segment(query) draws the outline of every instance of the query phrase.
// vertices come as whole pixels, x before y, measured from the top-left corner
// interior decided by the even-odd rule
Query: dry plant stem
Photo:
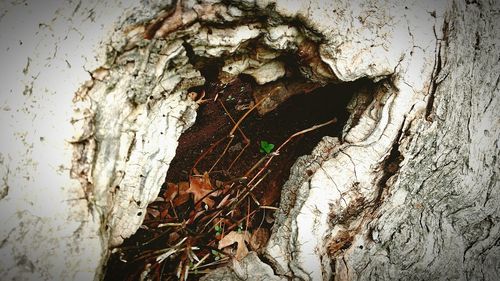
[[[245,173],[244,178],[248,178],[252,172],[262,164],[269,156],[270,155],[266,154],[255,163],[249,170]]]
[[[247,202],[247,214],[246,218],[245,231],[249,230],[248,229],[249,222],[250,206],[250,198]]]
[[[241,156],[246,149],[250,144],[250,141],[248,141],[239,153],[235,158],[230,164],[228,167],[227,172],[229,172],[234,165]]]
[[[223,151],[216,161],[214,163],[210,169],[209,168],[208,173],[211,173],[212,171],[216,166],[222,158],[226,153],[234,139],[234,136],[229,136],[229,140]]]
[[[266,216],[266,211],[267,210],[263,209],[262,219],[261,220],[258,227],[255,229],[257,230],[261,228]]]
[[[236,203],[234,203],[231,209],[233,209],[241,203],[248,195],[249,194],[259,185],[270,172],[271,171],[267,171],[266,174],[265,174],[259,179],[255,185],[251,186],[241,197]],[[247,189],[248,187],[250,185],[247,185]]]
[[[266,209],[273,210],[275,211],[279,209],[279,208],[271,206],[259,206],[260,209],[264,209],[264,210]]]
[[[120,251],[126,251],[132,249],[136,249],[147,245],[166,235],[167,234],[171,233],[167,231],[163,231],[157,236],[145,242],[138,245],[123,247],[120,248]]]
[[[216,265],[224,263],[229,260],[229,257],[227,257],[220,259],[220,260],[209,263],[202,265],[199,266],[198,269],[200,268],[204,268],[209,267],[213,265]]]
[[[240,182],[248,179],[246,178],[248,177],[242,176],[244,177],[239,177],[233,178],[224,182],[224,184],[231,183],[231,186],[228,188],[231,189],[233,187],[236,182]]]
[[[162,223],[164,224],[160,224],[158,227],[158,228],[162,227],[175,226],[182,226],[185,224],[183,223]]]
[[[202,200],[206,198],[209,196],[213,193],[220,190],[216,189],[215,189],[211,191],[208,193],[204,195],[206,196],[201,197],[199,200],[194,203],[193,208],[197,209],[196,208],[197,205],[204,201]]]
[[[245,113],[238,121],[234,126],[230,132],[229,135],[234,135],[234,133],[239,127],[246,117],[262,103],[265,99],[264,97],[263,99],[258,102],[253,106],[246,112]]]
[[[206,223],[205,224],[200,232],[200,233],[204,233],[208,225],[224,211],[220,210],[214,215],[213,215],[211,219]]]
[[[227,232],[229,233],[230,232],[244,220],[246,220],[247,216],[250,217],[254,215],[258,210],[254,210],[246,216],[236,221],[234,224],[227,228]]]
[[[234,135],[231,135],[230,133],[229,137],[230,139],[225,148],[223,152],[214,163],[210,169],[209,169],[208,173],[212,172],[212,171],[222,158],[225,154],[229,148],[230,145],[234,139]],[[235,126],[236,124],[236,123],[229,112],[228,111],[221,100],[219,100],[219,102],[222,106],[227,115],[230,119]],[[238,128],[238,129],[244,138],[246,139],[246,137],[245,135],[239,127]]]
[[[236,126],[236,122],[225,106],[223,102],[220,99],[219,102],[223,108],[225,112],[228,116],[234,125],[235,126]],[[244,133],[242,129],[238,126],[238,130],[241,134],[245,142],[249,142],[250,141],[246,135]]]
[[[234,137],[234,132],[238,129],[239,129],[245,139],[248,140],[239,127],[239,126],[250,113],[264,100],[261,100],[251,108],[236,122],[228,135],[230,139],[223,152],[218,158],[214,165],[210,168],[209,172],[211,171],[224,155],[228,149]],[[225,137],[215,143],[197,159],[193,167],[192,171],[202,159],[218,145],[221,141],[225,139]],[[234,120],[230,114],[228,114],[228,115],[233,122],[234,124]],[[228,112],[224,105],[221,102],[225,111]]]
[[[210,148],[206,150],[206,151],[201,154],[195,162],[195,163],[190,171],[189,177],[190,176],[191,176],[194,169],[195,171],[196,167],[201,160],[209,153],[219,144],[225,139],[227,138],[225,137],[223,138],[222,138],[210,146]]]
[[[250,193],[249,195],[251,199],[255,202],[256,205],[260,207],[261,204],[260,204],[253,193]]]
[[[237,128],[239,132],[240,132],[246,144],[245,146],[235,159],[232,162],[228,169],[228,171],[230,170],[232,166],[241,155],[244,150],[248,147],[250,141],[239,126],[243,121],[249,114],[252,110],[253,111],[256,107],[251,108],[236,122],[225,106],[221,100],[219,100],[219,102],[230,119],[234,125],[230,132],[228,136],[230,139],[221,155],[220,155],[216,161],[212,166],[208,172],[210,173],[212,170],[218,163],[226,153],[229,148],[230,145],[234,139],[234,133]]]
[[[134,262],[139,260],[152,258],[155,257],[156,257],[168,251],[167,249],[177,248],[175,247],[177,246],[173,246],[165,249],[148,251],[145,252],[141,255],[134,259]],[[173,255],[181,251],[183,249],[176,249],[172,252],[172,256]]]
[[[289,142],[294,138],[298,136],[317,129],[334,123],[338,120],[335,117],[331,120],[321,124],[315,125],[311,127],[295,133],[292,135],[284,142],[278,147],[274,153],[272,153],[268,160],[264,165],[257,173],[249,182],[248,185],[249,185],[266,169],[269,165],[272,160],[275,156],[279,155],[280,150]]]
[[[198,269],[202,264],[210,255],[211,254],[207,254],[203,257],[201,257],[203,258],[199,260],[193,267],[193,269]]]
[[[294,138],[298,136],[320,128],[334,123],[337,122],[337,118],[334,118],[324,123],[319,124],[295,133],[288,138],[284,143],[280,145],[276,151],[277,154],[279,154],[279,151],[290,141]]]
[[[235,203],[231,204],[230,209],[232,210],[241,203],[242,199],[243,201],[247,195],[264,179],[267,174],[266,174],[251,188],[245,194],[242,198],[238,199],[239,200]],[[208,226],[213,220],[221,215],[223,211],[223,209],[220,210],[213,214],[212,217],[203,227],[201,231],[201,233],[205,232],[205,231]],[[228,216],[231,211],[230,211],[225,215]],[[240,196],[238,194],[235,199],[236,199]]]
[[[177,213],[175,209],[175,207],[172,200],[169,200],[169,201],[171,205],[171,207],[174,213],[175,219],[177,219],[178,221],[179,218]]]

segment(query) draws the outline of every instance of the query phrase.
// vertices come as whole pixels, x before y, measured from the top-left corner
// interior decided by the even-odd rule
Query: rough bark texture
[[[223,77],[228,80],[241,73],[252,75],[260,85],[283,79],[283,64],[277,57],[284,52],[298,53],[302,58],[300,71],[304,78],[315,83],[342,82],[365,78],[380,82],[372,89],[357,94],[350,106],[352,114],[341,138],[325,137],[311,154],[298,159],[285,186],[273,233],[264,255],[266,263],[255,255],[206,276],[206,280],[284,279],[293,277],[305,280],[468,279],[499,280],[500,262],[500,200],[497,165],[500,109],[498,94],[499,73],[498,22],[500,10],[497,3],[451,1],[432,4],[408,1],[310,1],[236,1],[231,3],[180,1],[171,9],[157,13],[166,3],[141,2],[141,7],[124,17],[108,40],[104,41],[101,59],[91,64],[92,78],[78,90],[72,102],[67,97],[61,107],[64,114],[41,114],[58,108],[45,99],[44,86],[36,87],[22,101],[6,99],[5,104],[15,104],[17,112],[11,117],[5,108],[1,116],[10,122],[20,118],[38,120],[19,131],[8,129],[11,142],[22,142],[21,149],[32,147],[37,134],[31,132],[39,122],[49,122],[67,127],[70,107],[74,108],[72,136],[51,135],[47,144],[35,144],[35,151],[45,151],[55,144],[56,157],[46,161],[28,151],[19,158],[2,144],[0,159],[3,184],[0,190],[2,221],[7,223],[0,233],[1,273],[8,278],[67,279],[88,278],[108,254],[106,246],[116,246],[136,231],[142,222],[147,204],[155,199],[174,154],[178,136],[195,121],[197,104],[187,93],[189,88],[204,83],[203,77],[193,66],[191,51],[197,56],[224,60]],[[33,178],[52,177],[58,178],[54,189],[64,188],[55,202],[58,211],[40,216],[48,198],[34,199],[36,208],[30,208],[30,195],[38,186]],[[73,16],[82,8],[82,17],[91,14],[92,4],[77,4],[58,12]],[[50,49],[28,61],[24,74],[31,73],[32,86],[38,75],[27,67],[31,64],[41,65],[43,56],[52,53]],[[61,99],[68,90],[45,84],[45,89]],[[41,104],[39,114],[32,115],[28,107],[34,100]],[[21,93],[24,81],[19,83],[1,91]],[[53,75],[65,71],[39,66],[41,73]],[[31,161],[36,158],[38,162],[61,168],[42,169]],[[70,219],[60,216],[66,208],[74,208]],[[71,166],[71,176],[81,181],[82,190],[68,177]],[[256,41],[263,47],[256,51],[249,43]],[[49,246],[40,246],[48,237],[52,239]],[[79,198],[73,206],[65,200]],[[57,41],[68,52],[72,47]],[[23,192],[12,194],[13,185]],[[20,74],[23,64],[14,64]],[[47,179],[44,188],[53,184]],[[87,49],[83,56],[92,57]],[[109,26],[114,20],[102,23]]]
[[[356,234],[351,245],[336,262],[337,279],[374,280],[400,279],[419,280],[498,280],[500,276],[500,244],[499,211],[500,201],[498,174],[498,141],[500,134],[498,120],[500,109],[498,92],[500,67],[499,62],[499,4],[490,2],[468,3],[454,0],[447,9],[445,32],[439,39],[438,64],[433,77],[434,84],[429,94],[433,96],[427,112],[423,113],[406,127],[395,149],[405,158],[398,173],[386,182],[382,202],[373,216]]]
[[[102,264],[106,261],[108,240],[100,234],[102,220],[97,212],[89,209],[84,190],[78,181],[69,177],[72,164],[73,145],[69,141],[72,135],[73,100],[76,89],[91,77],[87,71],[95,69],[104,63],[104,45],[119,22],[136,21],[143,17],[151,18],[160,9],[153,4],[145,7],[134,1],[0,1],[0,58],[2,69],[0,77],[0,125],[2,134],[0,140],[0,192],[0,280],[91,280],[100,273]]]

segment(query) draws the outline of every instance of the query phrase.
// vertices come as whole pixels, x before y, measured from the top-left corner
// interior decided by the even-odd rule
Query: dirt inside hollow
[[[240,76],[228,84],[222,85],[217,77],[220,65],[210,64],[201,70],[207,81],[204,86],[191,90],[201,99],[195,124],[181,135],[175,156],[170,165],[165,183],[160,193],[163,194],[169,183],[176,183],[188,181],[191,174],[201,174],[208,172],[212,181],[231,181],[242,177],[267,154],[261,150],[261,140],[273,144],[275,149],[293,134],[300,131],[336,118],[337,122],[299,136],[290,141],[270,163],[266,169],[267,175],[252,192],[254,198],[260,205],[278,207],[281,193],[281,187],[288,178],[291,167],[298,157],[310,153],[323,136],[340,136],[343,127],[349,115],[346,109],[347,104],[355,92],[367,87],[367,81],[327,85],[304,94],[294,95],[282,103],[274,110],[262,116],[255,110],[247,115],[235,131],[232,139],[227,137],[234,125],[256,102],[252,93],[260,88],[250,76]],[[130,280],[131,276],[136,276],[145,265],[140,263],[125,263],[122,256],[113,254],[108,262],[105,280]],[[135,248],[133,255],[140,256],[141,246],[153,237],[162,236],[160,232],[141,227],[131,238],[126,239],[121,249]],[[247,229],[265,228],[270,229],[273,221],[265,221],[261,213],[248,223]],[[162,271],[175,270],[175,265],[171,268],[167,265]],[[244,141],[243,133],[249,142]]]
[[[226,113],[221,103],[221,101],[235,121],[242,117],[254,102],[252,95],[253,83],[250,79],[243,77],[237,79],[220,91],[214,88],[205,89],[205,99],[210,100],[199,108],[196,123],[180,137],[176,155],[170,165],[166,181],[171,182],[186,181],[190,172],[198,158],[217,141],[225,139],[202,159],[195,167],[200,174],[211,169],[211,178],[222,180],[228,180],[242,177],[264,156],[260,148],[262,140],[274,144],[276,148],[294,133],[325,122],[337,117],[337,122],[314,131],[301,135],[289,142],[273,160],[268,168],[269,174],[253,192],[257,199],[262,205],[277,206],[280,197],[281,187],[288,177],[290,168],[299,156],[309,154],[323,136],[338,136],[348,116],[346,105],[351,97],[352,85],[330,85],[306,94],[294,96],[283,103],[275,110],[262,116],[255,111],[249,114],[244,120],[239,127],[250,141],[247,147],[229,170],[231,164],[246,145],[245,141],[239,130],[235,131],[233,139],[226,152],[214,168],[212,166],[224,151],[229,140],[228,135],[234,124]],[[214,97],[218,93],[217,102],[213,102]]]

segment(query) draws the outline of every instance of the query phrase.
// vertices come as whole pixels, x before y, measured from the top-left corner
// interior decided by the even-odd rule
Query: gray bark
[[[445,20],[445,32],[439,40],[440,49],[437,54],[438,66],[433,76],[433,86],[429,92],[433,97],[425,115],[415,119],[404,129],[396,147],[405,158],[398,173],[386,185],[381,205],[376,210],[374,219],[368,220],[365,226],[356,233],[352,246],[343,253],[342,259],[337,258],[336,267],[340,276],[358,280],[392,279],[429,280],[498,280],[500,276],[499,182],[498,177],[498,140],[500,135],[498,120],[500,109],[498,92],[500,68],[498,2],[467,3],[456,1],[449,4]]]
[[[204,83],[203,77],[191,64],[185,48],[187,43],[198,56],[224,58],[224,77],[229,80],[241,73],[252,75],[260,85],[283,77],[283,64],[275,59],[282,52],[303,52],[311,41],[319,47],[301,67],[302,75],[308,80],[320,83],[352,81],[361,78],[382,82],[377,87],[360,92],[349,106],[352,113],[341,138],[325,137],[311,154],[297,160],[285,185],[272,236],[264,252],[266,264],[256,254],[205,276],[206,280],[235,279],[367,280],[410,279],[496,280],[500,278],[500,200],[497,165],[500,109],[498,93],[499,73],[498,27],[500,9],[498,3],[450,1],[430,4],[407,1],[371,2],[306,1],[236,1],[232,3],[182,1],[172,13],[159,12],[167,3],[141,2],[114,10],[115,15],[99,23],[108,27],[123,13],[112,34],[100,43],[98,60],[92,60],[98,27],[85,25],[86,18],[93,15],[93,4],[82,3],[54,9],[63,23],[74,17],[68,26],[91,38],[81,56],[89,58],[92,77],[78,89],[72,102],[66,96],[87,78],[83,69],[63,70],[43,65],[47,55],[54,54],[52,62],[68,60],[59,53],[74,50],[73,45],[58,39],[56,49],[37,53],[24,63],[10,62],[19,74],[9,81],[4,81],[2,91],[21,96],[27,72],[29,94],[17,99],[2,97],[3,104],[15,107],[13,115],[5,105],[0,116],[9,138],[0,151],[0,171],[4,182],[0,188],[1,221],[4,225],[0,234],[1,274],[10,280],[99,278],[110,246],[116,246],[138,229],[146,212],[147,204],[155,199],[173,157],[180,134],[195,122],[197,103],[187,95],[188,88]],[[71,115],[72,135],[54,134],[35,144],[37,123],[60,124],[67,132]],[[45,77],[41,86],[36,85],[37,75],[79,75],[69,88],[57,87]],[[54,198],[54,212],[43,213],[49,196],[33,196],[40,187],[29,177],[54,178],[41,184]],[[258,38],[267,49],[255,58],[244,43]],[[241,20],[266,14],[270,21],[248,24]],[[19,119],[36,121],[22,123],[19,130],[7,129]],[[95,7],[103,18],[109,8],[97,3]],[[57,104],[46,96],[50,93],[66,102]],[[10,143],[28,151],[18,156]],[[12,3],[0,18],[14,14]],[[2,61],[10,56],[11,43],[2,54]],[[150,20],[158,22],[157,30],[148,30]],[[34,103],[41,105],[34,113],[27,108]],[[85,64],[75,58],[72,64],[80,67]],[[51,42],[43,38],[34,37],[40,42]]]

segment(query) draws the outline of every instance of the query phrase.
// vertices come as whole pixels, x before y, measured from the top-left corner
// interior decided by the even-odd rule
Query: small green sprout
[[[222,227],[218,225],[215,225],[214,228],[216,232],[216,235],[218,235],[222,234]]]
[[[266,141],[262,140],[264,141],[260,141],[260,152],[268,154],[274,149],[275,145]]]
[[[214,257],[214,258],[216,261],[220,260],[220,259],[225,257],[225,255],[218,251],[212,249],[211,252]]]

